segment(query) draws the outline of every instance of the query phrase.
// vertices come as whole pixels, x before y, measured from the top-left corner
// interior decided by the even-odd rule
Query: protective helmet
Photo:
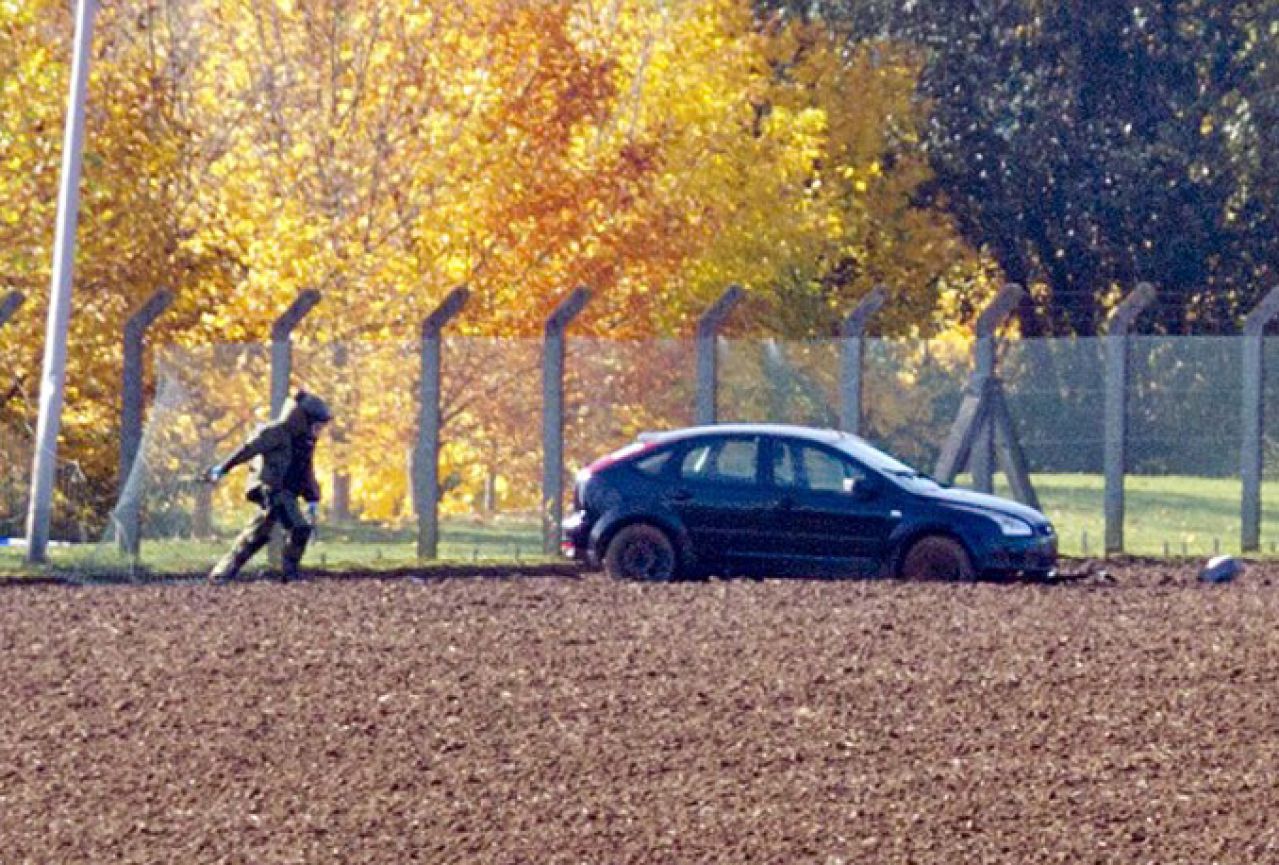
[[[333,415],[327,403],[321,398],[300,389],[295,396],[295,402],[310,422],[326,423],[332,420]]]

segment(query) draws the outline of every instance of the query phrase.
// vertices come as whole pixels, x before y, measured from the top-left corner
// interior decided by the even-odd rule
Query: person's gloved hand
[[[308,502],[306,506],[309,521],[313,527],[316,525],[318,517],[318,502]]]
[[[216,483],[225,475],[225,471],[221,465],[215,465],[210,467],[204,472],[203,479],[209,483]]]

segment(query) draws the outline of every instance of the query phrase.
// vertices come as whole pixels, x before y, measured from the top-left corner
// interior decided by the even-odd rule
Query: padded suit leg
[[[243,567],[255,553],[267,544],[276,520],[274,508],[262,508],[236,540],[231,549],[215,566],[208,575],[209,581],[220,582],[235,578]]]

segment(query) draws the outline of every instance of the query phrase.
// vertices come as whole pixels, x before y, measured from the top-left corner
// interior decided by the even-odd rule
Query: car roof
[[[865,443],[862,439],[850,433],[832,429],[773,423],[722,423],[681,428],[672,430],[643,432],[637,437],[640,442],[660,444],[691,438],[713,435],[765,435],[795,438],[830,444],[846,441]]]
[[[640,433],[638,441],[645,444],[658,445],[707,437],[729,435],[760,435],[805,440],[833,447],[866,465],[879,471],[893,474],[914,473],[914,469],[854,434],[833,429],[771,423],[726,423],[682,428],[666,431]]]

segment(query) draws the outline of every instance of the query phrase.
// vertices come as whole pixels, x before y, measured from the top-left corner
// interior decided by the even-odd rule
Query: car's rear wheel
[[[899,572],[901,577],[912,580],[968,581],[975,578],[975,572],[970,558],[964,547],[955,539],[940,535],[929,535],[914,542],[903,556]]]
[[[609,576],[618,579],[666,582],[674,580],[678,577],[679,564],[675,547],[666,533],[656,526],[646,523],[636,523],[624,527],[615,534],[608,544],[604,558],[605,571]]]

